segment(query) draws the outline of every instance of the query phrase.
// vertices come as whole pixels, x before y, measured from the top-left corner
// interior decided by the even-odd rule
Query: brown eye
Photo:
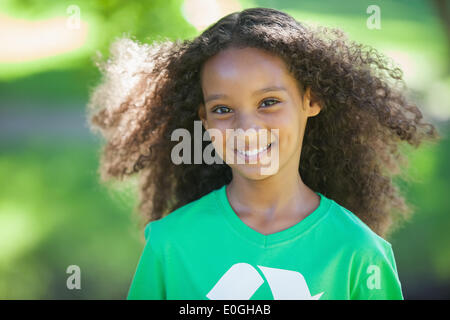
[[[223,114],[231,112],[231,109],[225,106],[218,106],[214,108],[213,108],[212,112],[220,114]]]
[[[269,107],[278,103],[279,103],[279,100],[272,98],[268,99],[266,99],[262,102],[261,106],[264,108]],[[264,106],[264,105],[267,101],[268,103],[268,104]]]

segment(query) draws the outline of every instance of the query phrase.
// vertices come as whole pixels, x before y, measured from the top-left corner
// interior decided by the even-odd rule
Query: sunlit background
[[[100,78],[93,62],[98,53],[107,55],[109,43],[125,33],[146,43],[159,38],[192,38],[213,22],[228,13],[250,7],[270,7],[285,11],[303,22],[343,28],[351,38],[376,47],[389,56],[402,68],[413,99],[422,106],[423,114],[437,126],[444,139],[438,144],[410,151],[410,172],[414,182],[402,185],[409,199],[418,208],[413,218],[388,239],[392,243],[405,299],[450,299],[450,142],[447,136],[450,126],[449,1],[416,0],[377,1],[359,0],[326,1],[308,0],[188,0],[108,1],[74,0],[67,1],[1,0],[0,5],[0,299],[125,299],[143,246],[142,233],[138,227],[137,216],[132,213],[136,199],[131,186],[121,192],[99,185],[97,171],[100,141],[89,132],[86,123],[85,109],[89,93]],[[81,290],[70,290],[66,287],[67,269],[72,264],[81,268]],[[380,29],[370,29],[366,23],[371,15],[366,9],[375,2],[380,7]]]

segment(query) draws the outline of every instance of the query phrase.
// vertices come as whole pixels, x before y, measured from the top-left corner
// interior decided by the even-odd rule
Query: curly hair
[[[424,140],[435,141],[440,137],[434,125],[423,121],[423,115],[416,105],[408,101],[401,70],[375,49],[350,41],[342,31],[323,27],[312,27],[299,22],[286,13],[267,8],[250,8],[224,17],[191,40],[155,40],[150,44],[144,44],[124,36],[112,43],[110,59],[96,63],[103,75],[99,85],[93,88],[88,107],[90,128],[95,132],[100,132],[107,142],[102,146],[99,170],[101,181],[120,180],[134,175],[138,176],[139,201],[136,210],[144,224],[161,218],[176,209],[230,182],[232,178],[231,168],[226,164],[174,164],[171,160],[171,150],[177,142],[171,141],[171,133],[178,128],[184,128],[193,133],[195,120],[200,120],[197,111],[203,100],[200,72],[205,61],[225,48],[253,47],[275,54],[283,59],[293,77],[298,81],[299,89],[309,87],[314,98],[321,103],[322,109],[318,116],[308,118],[299,165],[299,173],[306,185],[332,199],[355,214],[380,236],[384,236],[396,222],[407,218],[413,210],[393,180],[394,176],[403,177],[402,170],[408,163],[406,157],[401,151],[401,141],[417,148]]]

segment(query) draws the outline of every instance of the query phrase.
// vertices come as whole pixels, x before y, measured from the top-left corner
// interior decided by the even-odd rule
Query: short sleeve
[[[364,252],[356,253],[352,268],[351,277],[350,296],[352,300],[403,300],[401,284],[397,273],[397,269],[391,244],[387,242],[374,249],[369,249]]]
[[[146,225],[144,232],[146,243],[137,266],[128,294],[127,300],[165,300],[165,292],[162,263],[160,258],[154,248],[154,245],[152,241],[152,234],[151,229],[152,221]]]

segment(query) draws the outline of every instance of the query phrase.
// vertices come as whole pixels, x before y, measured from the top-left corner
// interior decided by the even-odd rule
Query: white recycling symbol
[[[207,298],[213,300],[249,300],[256,291],[264,282],[264,280],[256,269],[251,265],[247,263],[236,263],[228,270],[225,273],[208,293]],[[269,286],[275,300],[318,300],[324,292],[311,296],[310,292],[305,279],[302,274],[296,271],[275,268],[271,268],[257,265],[257,267],[261,270],[267,280]]]

